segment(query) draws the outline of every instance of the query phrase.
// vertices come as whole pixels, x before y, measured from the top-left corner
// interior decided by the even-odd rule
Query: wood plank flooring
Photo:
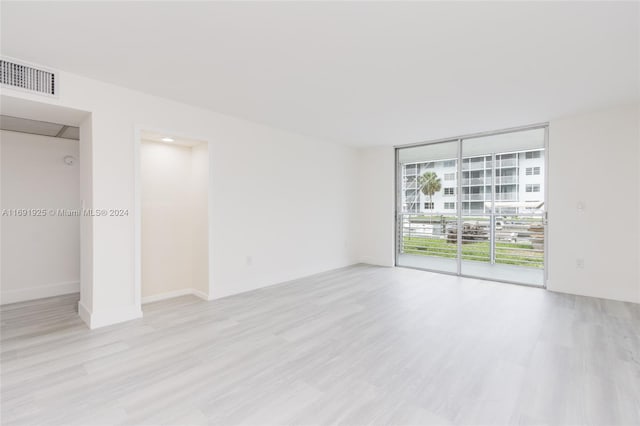
[[[76,296],[66,296],[1,307],[1,396],[3,425],[194,425],[279,424],[302,425],[330,424],[459,425],[640,425],[640,305],[552,293],[544,290],[410,270],[359,265],[207,303],[191,296],[145,305],[143,319],[90,331],[75,314]]]

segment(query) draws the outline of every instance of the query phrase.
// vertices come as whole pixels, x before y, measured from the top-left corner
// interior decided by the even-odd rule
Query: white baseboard
[[[78,313],[81,319],[91,328],[91,313],[80,300],[78,303]]]
[[[79,304],[79,315],[87,324],[90,329],[94,329],[111,325],[135,319],[143,317],[140,307],[133,305],[126,307],[108,311],[89,312],[83,305]]]
[[[79,281],[71,281],[67,282],[55,283],[40,286],[21,289],[9,290],[3,290],[0,294],[0,304],[7,304],[56,296],[81,292],[80,291],[80,285]]]
[[[182,289],[173,291],[150,296],[142,297],[142,304],[145,304],[169,299],[186,295],[193,295],[205,300],[210,300],[207,294],[199,290],[191,288],[186,289]]]
[[[201,291],[196,289],[192,289],[193,292],[192,293],[193,295],[198,297],[202,299],[207,301],[212,300],[207,293]]]
[[[378,258],[372,257],[363,257],[359,259],[359,261],[355,264],[363,264],[376,266],[389,267],[393,267],[395,266],[395,262],[393,258],[388,260],[382,261]]]

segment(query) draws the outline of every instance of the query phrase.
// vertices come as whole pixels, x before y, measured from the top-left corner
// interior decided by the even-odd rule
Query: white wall
[[[549,133],[549,271],[548,289],[555,291],[640,303],[640,274],[638,270],[640,221],[639,197],[640,141],[639,105],[630,105],[551,121]],[[578,258],[584,259],[584,269],[578,268],[576,262]],[[582,212],[577,209],[580,202],[585,207]]]
[[[181,134],[209,142],[211,165],[213,263],[212,267],[213,299],[355,263],[356,241],[356,153],[352,148],[276,129],[71,74],[62,71],[59,76],[60,97],[56,99],[37,96],[10,89],[3,89],[3,95],[73,108],[91,113],[91,126],[82,126],[81,133],[89,132],[91,147],[84,152],[91,167],[92,176],[82,173],[82,182],[90,182],[90,192],[85,188],[82,197],[86,207],[98,209],[127,209],[132,213],[125,217],[96,217],[84,224],[85,234],[93,238],[92,250],[83,261],[83,268],[92,280],[92,291],[82,291],[81,310],[83,318],[95,327],[139,317],[141,313],[135,282],[135,197],[134,178],[135,154],[134,143],[136,127],[147,129],[172,129],[174,134]]]
[[[47,209],[46,215],[22,217],[2,215],[2,282],[1,296],[3,304],[70,293],[79,292],[80,268],[80,218],[76,216],[64,216],[49,213],[48,209],[76,209],[80,208],[79,164],[65,165],[64,157],[70,155],[79,159],[79,141],[6,131],[0,131],[1,171],[2,192],[1,209]]]
[[[381,147],[377,148],[364,148],[359,150],[359,163],[358,192],[359,209],[358,232],[359,243],[358,250],[358,258],[360,262],[383,266],[393,266],[395,262],[394,246],[395,182],[395,150],[391,147]]]
[[[193,177],[193,152],[191,147],[155,142],[142,141],[141,146],[141,187],[142,233],[141,259],[142,275],[142,301],[153,301],[172,295],[188,292],[194,288],[194,279],[197,272],[199,281],[207,282],[207,273],[203,278],[201,259],[207,259],[208,251],[207,238],[203,247],[195,244],[196,237],[200,234],[208,235],[207,216],[207,173],[202,183]],[[202,165],[198,164],[198,177],[203,177],[201,171]],[[194,261],[197,253],[199,262]],[[204,157],[208,160],[205,148]],[[197,208],[204,208],[201,213]]]
[[[306,138],[294,137],[285,133],[275,134],[264,142],[251,136],[252,131],[247,136],[253,141],[248,144],[220,144],[213,156],[213,184],[221,191],[214,199],[214,215],[217,226],[213,235],[214,257],[218,256],[214,263],[214,297],[220,297],[355,263],[355,224],[357,163],[354,149],[328,143],[318,143]]]

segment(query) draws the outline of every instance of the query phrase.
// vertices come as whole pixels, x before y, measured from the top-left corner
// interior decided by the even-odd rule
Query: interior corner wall
[[[90,254],[82,253],[84,259],[90,256],[89,268],[83,260],[82,278],[90,277],[91,295],[82,295],[86,311],[83,318],[94,328],[140,317],[141,313],[135,261],[136,229],[135,146],[136,128],[163,129],[209,142],[210,169],[212,258],[211,270],[212,298],[218,298],[356,263],[357,243],[355,228],[357,202],[356,181],[357,158],[355,149],[344,145],[281,130],[61,71],[58,76],[60,93],[58,98],[48,98],[4,87],[2,96],[71,108],[91,113],[90,146],[81,156],[83,164],[89,161],[91,169],[91,199],[82,196],[86,207],[97,209],[120,209],[128,211],[128,216],[101,216],[82,222],[83,246],[89,232],[92,241]],[[81,139],[85,131],[89,126],[81,126]]]
[[[210,159],[207,143],[200,143],[191,148],[190,200],[191,216],[192,220],[190,226],[192,249],[192,289],[203,298],[209,298],[209,261],[210,257],[209,218],[209,182],[210,170],[209,165]]]
[[[2,304],[80,292],[80,217],[75,213],[80,206],[79,141],[0,130],[0,139],[2,186],[2,208],[10,211],[14,209],[33,209],[30,215],[2,215]],[[77,161],[71,165],[65,164],[65,156],[73,156]]]
[[[359,243],[358,262],[388,267],[395,265],[395,230],[394,226],[395,206],[395,151],[393,147],[359,148],[358,202],[359,207],[358,236]]]
[[[635,104],[550,121],[549,136],[549,219],[548,288],[554,291],[640,303],[640,273],[638,266],[640,255],[640,107]],[[584,268],[578,268],[577,259],[584,259]]]

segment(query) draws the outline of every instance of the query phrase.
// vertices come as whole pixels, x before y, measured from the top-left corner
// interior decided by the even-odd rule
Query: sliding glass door
[[[546,126],[515,131],[466,137],[450,141],[397,149],[398,176],[397,265],[530,285],[543,286],[545,277],[546,173]]]
[[[451,273],[457,273],[458,269],[457,221],[456,200],[456,178],[458,170],[459,142],[456,140],[402,149],[397,150],[398,165],[397,170],[397,181],[399,186],[398,203],[398,237],[397,246],[399,250],[397,258],[398,265]]]

